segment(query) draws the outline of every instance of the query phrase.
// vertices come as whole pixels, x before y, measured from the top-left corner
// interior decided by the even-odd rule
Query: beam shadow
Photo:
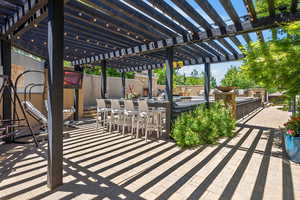
[[[229,181],[229,182],[223,191],[220,197],[220,199],[224,200],[227,199],[231,199],[237,187],[240,182],[243,175],[250,161],[256,147],[258,143],[263,132],[264,131],[260,129],[254,140],[251,145],[249,149],[244,156],[244,157],[235,171],[235,172]],[[197,198],[198,196],[196,192],[194,192],[191,196],[192,197],[196,197],[192,195],[196,195]]]
[[[184,175],[165,191],[156,199],[167,199],[181,187],[187,182],[201,169],[207,164],[208,164],[211,159],[226,145],[233,139],[229,138],[215,149],[199,163],[197,165]],[[194,199],[190,197],[192,197],[197,196],[196,200],[197,199],[202,196],[206,189],[210,184],[217,176],[219,172],[220,172],[233,156],[234,154],[237,150],[237,148],[235,148],[230,151],[218,165],[206,178],[197,188],[190,196],[189,199]],[[242,145],[242,144],[247,138],[253,130],[254,129],[249,129],[238,142],[236,145],[238,147]]]

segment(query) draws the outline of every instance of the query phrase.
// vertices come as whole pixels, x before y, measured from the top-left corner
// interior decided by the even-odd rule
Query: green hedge
[[[215,144],[220,137],[231,137],[234,135],[235,121],[232,117],[230,111],[226,108],[222,102],[217,102],[210,105],[210,109],[206,109],[205,105],[201,105],[196,109],[190,112],[184,113],[176,119],[173,127],[172,136],[175,140],[178,145],[182,147],[187,148],[193,147],[204,144]]]

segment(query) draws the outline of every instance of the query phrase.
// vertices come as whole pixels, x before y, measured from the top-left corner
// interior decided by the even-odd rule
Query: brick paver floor
[[[282,139],[280,133],[274,129],[282,125],[288,118],[288,113],[280,111],[272,106],[260,112],[251,119],[240,123],[236,130],[237,136],[231,139],[223,139],[218,145],[210,146],[204,146],[190,150],[182,150],[169,141],[157,140],[146,142],[141,139],[135,139],[115,133],[109,133],[95,130],[95,124],[88,124],[82,125],[77,129],[69,131],[70,138],[64,140],[64,185],[53,191],[49,191],[46,185],[46,164],[45,153],[46,143],[40,149],[36,149],[31,145],[2,145],[0,149],[1,155],[0,199],[78,199],[82,200],[95,199],[173,199],[177,200],[186,199],[244,199],[300,199],[300,166],[287,160],[282,151]]]

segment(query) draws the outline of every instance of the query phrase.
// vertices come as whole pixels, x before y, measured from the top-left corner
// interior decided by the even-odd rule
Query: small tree
[[[220,83],[224,86],[233,86],[243,89],[254,87],[256,86],[255,82],[247,76],[247,74],[242,70],[237,67],[235,67],[231,66],[231,67],[227,72],[225,75],[224,79]]]
[[[252,43],[249,47],[244,49],[243,51],[246,55],[242,68],[247,74],[250,77],[258,84],[266,88],[274,88],[278,90],[285,91],[290,95],[293,96],[300,92],[300,22],[293,22],[293,23],[285,25],[282,28],[281,33],[283,37],[266,42],[258,42]]]

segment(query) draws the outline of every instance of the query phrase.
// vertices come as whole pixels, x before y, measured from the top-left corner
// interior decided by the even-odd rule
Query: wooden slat
[[[265,41],[262,31],[258,31],[257,34],[258,38],[260,42],[265,42]]]
[[[14,38],[15,37],[19,36],[25,33],[29,30],[34,27],[35,24],[38,24],[44,20],[48,15],[48,6],[46,5],[40,9],[35,12],[35,14],[31,16],[30,20],[28,20],[22,25],[23,26],[17,29],[13,34]],[[71,0],[63,0],[65,4]],[[45,0],[47,1],[49,0]]]
[[[274,0],[268,0],[268,8],[270,16],[273,17],[275,16],[275,9]]]
[[[238,30],[242,29],[241,23],[240,19],[231,2],[231,0],[220,0],[220,2],[224,8],[225,10],[228,14],[236,26],[236,27]]]
[[[125,49],[117,50],[120,52],[118,57],[124,57],[132,55],[139,55],[167,48],[166,47],[183,45],[191,43],[203,42],[211,40],[216,38],[215,36],[208,37],[206,32],[192,33],[194,34],[184,35],[183,37],[171,38],[154,42],[149,43],[147,44],[143,44],[139,46],[141,50],[139,53],[134,53],[133,47],[129,48],[133,53],[127,53]],[[249,21],[243,22],[242,25],[244,27],[242,31],[235,30],[234,25],[230,25],[225,28],[230,31],[227,31],[227,34],[218,35],[217,38],[224,38],[229,36],[242,34],[246,41],[250,42],[251,40],[247,32],[253,32],[268,29],[268,28],[278,26],[278,23],[274,24],[270,23],[270,17],[264,17],[266,18],[261,18],[251,24]],[[279,15],[274,18],[277,22],[284,21],[290,18],[290,20],[296,20],[300,18],[300,14],[296,13],[295,15],[283,16]],[[107,54],[101,56],[107,58],[108,60],[116,56],[110,56],[108,52]]]
[[[33,15],[34,15],[36,11],[40,9],[47,4],[47,0],[30,0],[32,1],[26,0],[24,3],[24,8],[18,8],[18,9],[14,15],[14,16],[9,18],[8,22],[3,26],[2,27],[2,34],[6,34],[10,33],[14,31],[24,23]]]
[[[243,0],[244,3],[248,12],[254,21],[255,20],[257,19],[255,8],[253,4],[253,1],[251,0]]]

